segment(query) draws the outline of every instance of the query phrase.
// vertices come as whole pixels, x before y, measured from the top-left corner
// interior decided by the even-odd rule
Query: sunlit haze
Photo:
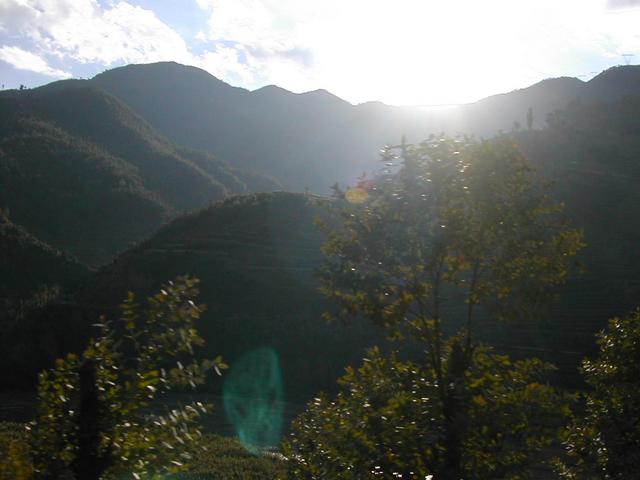
[[[145,63],[166,60],[197,66],[233,85],[254,89],[271,83],[296,92],[323,88],[353,103],[377,100],[392,104],[443,104],[471,102],[490,95],[525,87],[548,77],[571,76],[587,80],[609,66],[640,61],[640,2],[625,0],[445,1],[403,0],[388,1],[342,0],[305,1],[295,0],[155,0],[106,1],[86,0],[0,0],[0,82],[10,89],[22,84],[32,87],[60,78],[90,77],[106,69],[130,63]]]

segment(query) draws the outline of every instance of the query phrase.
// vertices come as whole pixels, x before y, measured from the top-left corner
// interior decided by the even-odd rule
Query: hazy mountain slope
[[[343,326],[326,324],[320,317],[326,306],[321,299],[313,273],[321,258],[321,236],[314,224],[314,219],[322,212],[309,197],[297,194],[275,193],[233,198],[196,214],[176,219],[147,241],[123,255],[96,275],[79,296],[81,304],[94,306],[93,315],[118,305],[128,290],[150,294],[162,283],[180,274],[190,274],[201,278],[201,299],[208,307],[200,325],[210,354],[219,353],[231,362],[246,351],[262,346],[273,347],[280,356],[287,389],[292,394],[310,394],[321,388],[331,388],[347,362],[355,362],[361,357],[365,346],[380,340],[380,335],[368,325]]]
[[[148,235],[168,219],[180,212],[191,211],[234,193],[245,193],[250,191],[243,178],[251,179],[251,174],[244,174],[209,154],[174,145],[158,134],[118,99],[81,81],[55,83],[32,91],[8,92],[0,95],[0,206],[10,208],[14,219],[39,238],[62,250],[71,252],[83,261],[94,264],[103,262],[130,244]],[[262,183],[271,184],[267,178]]]
[[[570,282],[563,291],[564,298],[552,311],[554,322],[548,325],[547,346],[556,353],[556,363],[578,361],[593,345],[593,333],[604,327],[605,318],[624,315],[638,305],[640,297],[640,257],[637,253],[640,237],[640,125],[637,113],[640,109],[640,96],[594,104],[572,103],[568,108],[552,117],[549,127],[541,131],[521,132],[516,137],[524,153],[544,177],[553,180],[554,195],[565,202],[567,215],[575,225],[584,230],[586,246],[578,258],[585,270],[583,274]]]
[[[0,299],[15,300],[21,299],[25,300],[33,294],[38,287],[45,285],[51,286],[62,283],[64,287],[71,285],[88,276],[89,270],[76,260],[56,250],[37,239],[23,228],[12,223],[4,214],[0,213],[0,269]]]
[[[317,192],[326,192],[334,182],[351,183],[363,172],[376,168],[379,148],[387,143],[397,143],[404,134],[410,142],[420,141],[432,133],[462,133],[489,136],[500,130],[509,131],[516,120],[525,128],[527,110],[532,107],[535,127],[543,127],[548,114],[579,98],[585,101],[612,99],[634,92],[640,93],[640,84],[636,67],[622,67],[609,70],[586,83],[574,78],[561,78],[545,80],[530,87],[487,98],[473,104],[447,108],[409,107],[392,107],[375,102],[354,106],[322,90],[297,95],[273,85],[252,92],[231,86],[196,68],[165,62],[145,65],[131,65],[102,73],[90,81],[122,99],[163,134],[177,142],[196,148],[215,152],[233,164],[274,176],[288,189],[301,190],[308,187]]]
[[[629,95],[640,95],[640,66],[612,67],[586,82],[574,78],[564,77],[544,80],[534,85],[508,93],[493,96],[462,107],[470,129],[476,134],[491,135],[501,129],[506,131],[511,129],[513,121],[518,121],[525,128],[527,111],[531,106],[534,116],[534,128],[545,127],[547,115],[557,110],[563,110],[569,103],[578,102],[588,104],[613,101]]]
[[[146,187],[155,192],[167,203],[180,209],[186,209],[202,206],[205,202],[224,196],[227,187],[186,158],[182,157],[169,142],[159,135],[117,99],[86,84],[73,83],[67,88],[50,89],[46,86],[28,93],[22,92],[18,108],[21,115],[31,114],[55,123],[66,131],[101,146],[115,156],[122,158],[138,169]]]
[[[108,71],[95,77],[91,82],[119,97],[162,133],[176,142],[212,152],[239,167],[253,169],[276,178],[287,188],[300,190],[307,186],[316,190],[326,191],[333,182],[343,179],[348,165],[359,152],[353,149],[353,142],[358,132],[351,128],[354,107],[324,91],[319,91],[298,95],[276,87],[266,87],[255,92],[233,87],[198,69],[169,62],[145,65],[132,65]]]
[[[611,68],[601,73],[592,79],[587,83],[586,96],[582,100],[593,101],[611,101],[626,96],[640,95],[640,65],[630,65],[628,66],[620,66]]]
[[[351,183],[360,174],[376,165],[378,149],[386,143],[399,141],[402,134],[417,130],[416,139],[426,135],[431,131],[411,112],[375,103],[355,107],[324,90],[296,94],[272,85],[252,92],[231,86],[196,68],[167,62],[145,65],[132,65],[107,71],[90,81],[119,97],[160,131],[177,142],[214,152],[236,165],[270,175],[281,181],[286,189],[301,190],[308,188],[317,192],[326,192],[334,182]]]
[[[544,126],[547,114],[556,110],[564,108],[569,102],[581,96],[588,89],[587,84],[575,78],[562,77],[544,80],[529,87],[503,94],[489,97],[464,107],[466,116],[475,133],[486,136],[493,135],[499,130],[511,130],[514,121],[519,122],[524,129],[527,125],[526,120],[528,109],[531,108],[533,113],[534,127],[539,128]]]

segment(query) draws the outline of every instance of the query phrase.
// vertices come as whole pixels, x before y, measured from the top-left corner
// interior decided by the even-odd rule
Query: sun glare
[[[362,101],[378,98],[390,104],[445,104],[469,102],[500,89],[517,86],[517,78],[513,73],[515,63],[520,62],[518,32],[524,26],[516,21],[504,22],[504,18],[520,17],[523,24],[527,19],[516,13],[516,8],[508,3],[483,2],[479,4],[467,2],[450,2],[430,3],[405,1],[392,5],[368,7],[358,2],[343,7],[333,22],[333,42],[316,42],[322,46],[316,59],[319,71],[339,95]]]
[[[309,28],[308,44],[314,46],[314,80],[325,88],[355,103],[377,99],[396,105],[451,104],[472,102],[486,96],[524,87],[550,76],[580,76],[598,67],[585,60],[586,55],[574,55],[588,47],[603,51],[598,42],[612,41],[618,35],[616,25],[629,23],[631,17],[638,19],[638,11],[627,13],[626,17],[607,11],[603,3],[567,1],[562,5],[545,1],[529,4],[501,1],[476,2],[456,1],[434,3],[405,0],[393,4],[352,2],[337,9],[335,18],[330,19],[331,30]],[[610,58],[616,57],[616,52],[608,52]]]

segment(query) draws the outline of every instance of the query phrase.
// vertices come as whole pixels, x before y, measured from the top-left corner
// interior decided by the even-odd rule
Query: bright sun
[[[331,32],[309,30],[318,68],[313,72],[319,83],[339,95],[356,102],[377,99],[393,104],[446,104],[471,102],[488,95],[527,86],[546,77],[564,75],[580,75],[586,69],[596,69],[576,53],[577,46],[587,44],[604,29],[615,30],[615,25],[629,20],[605,10],[603,2],[579,2],[572,0],[564,2],[519,2],[495,0],[476,2],[457,0],[436,3],[401,0],[393,2],[364,3],[356,0],[340,7],[331,22]]]

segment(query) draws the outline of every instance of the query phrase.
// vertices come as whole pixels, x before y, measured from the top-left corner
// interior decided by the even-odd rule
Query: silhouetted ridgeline
[[[398,142],[403,134],[411,141],[420,141],[432,133],[461,133],[491,136],[500,130],[509,131],[516,120],[525,126],[528,108],[532,107],[534,127],[543,127],[548,114],[578,98],[586,102],[615,99],[630,94],[640,94],[640,67],[622,67],[610,69],[587,82],[572,78],[547,79],[530,87],[484,99],[472,104],[449,108],[393,107],[374,102],[354,106],[321,89],[298,95],[276,86],[268,86],[252,92],[231,86],[200,69],[168,62],[143,65],[131,65],[107,71],[88,82],[98,85],[121,99],[160,132],[178,143],[213,152],[233,164],[274,176],[288,189],[300,191],[306,187],[323,194],[337,181],[343,184],[352,183],[359,174],[377,167],[376,153],[383,144]]]

